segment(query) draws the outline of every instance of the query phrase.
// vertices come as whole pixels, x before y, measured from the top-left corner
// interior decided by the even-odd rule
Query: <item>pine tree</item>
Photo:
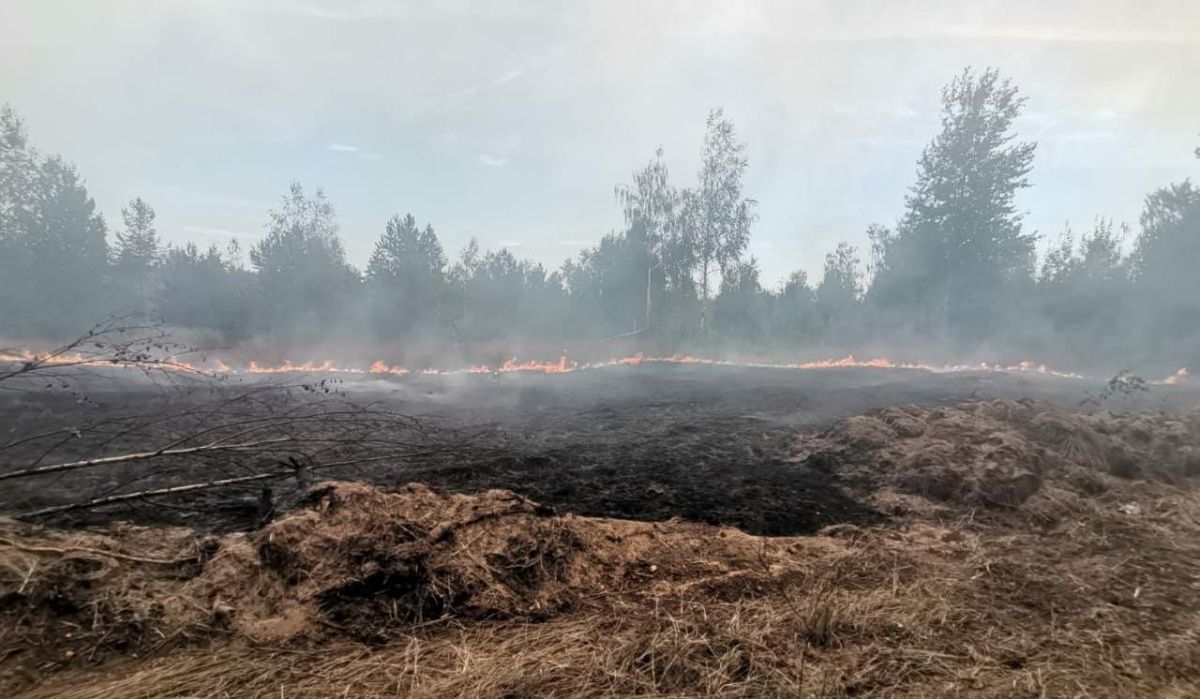
[[[120,293],[127,295],[134,304],[144,308],[151,294],[152,275],[161,255],[160,243],[154,225],[156,213],[142,198],[136,197],[121,211],[125,229],[116,233],[113,266]]]
[[[394,216],[386,223],[385,231],[377,243],[366,270],[366,275],[372,306],[372,319],[379,334],[386,337],[402,335],[412,328],[438,319],[439,307],[444,300],[446,256],[431,224],[419,229],[414,217],[409,214],[404,217]]]
[[[125,229],[116,233],[115,264],[122,273],[135,279],[144,279],[156,262],[160,254],[160,244],[154,224],[156,216],[155,210],[139,197],[135,197],[121,210]]]
[[[258,312],[261,320],[267,327],[286,332],[320,336],[333,332],[350,322],[349,311],[353,310],[353,295],[359,284],[358,272],[347,263],[333,207],[319,187],[310,198],[298,183],[293,183],[277,209],[270,212],[266,236],[250,249],[250,260],[256,272],[260,306]]]

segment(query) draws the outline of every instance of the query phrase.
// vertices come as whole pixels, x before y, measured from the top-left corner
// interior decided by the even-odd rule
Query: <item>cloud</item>
[[[1070,141],[1088,141],[1111,140],[1116,139],[1116,134],[1108,130],[1097,130],[1095,131],[1074,131],[1068,132],[1055,136],[1053,140]]]
[[[510,70],[492,80],[492,85],[499,86],[520,78],[525,74],[525,70],[519,68]]]
[[[448,99],[456,99],[470,96],[479,92],[481,88],[477,85],[470,85],[468,86],[453,92],[448,95]]]
[[[219,237],[226,238],[238,237],[240,234],[230,230],[221,228],[195,225],[181,225],[180,228],[186,232],[213,238]]]
[[[505,166],[510,160],[506,157],[498,157],[490,155],[486,153],[480,153],[479,158],[482,163],[487,166],[497,168]]]
[[[345,152],[350,153],[359,152],[360,148],[356,146],[336,142],[326,145],[326,150],[336,152]]]
[[[363,21],[398,20],[413,16],[416,12],[387,3],[338,0],[331,2],[319,0],[298,1],[294,0],[260,0],[249,2],[242,0],[208,0],[207,5],[221,11],[237,11],[270,15],[291,16],[321,20]]]

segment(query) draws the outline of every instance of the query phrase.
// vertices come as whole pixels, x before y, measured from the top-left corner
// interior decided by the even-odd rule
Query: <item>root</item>
[[[6,538],[0,538],[0,545],[9,547],[26,553],[67,555],[73,553],[82,553],[95,555],[123,561],[156,565],[166,565],[170,566],[194,562],[199,558],[198,554],[183,555],[170,559],[139,556],[95,548],[78,546],[58,547],[25,545]]]

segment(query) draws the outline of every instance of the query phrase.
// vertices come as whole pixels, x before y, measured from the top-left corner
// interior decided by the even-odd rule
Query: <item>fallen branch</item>
[[[140,369],[145,372],[158,372],[184,375],[203,372],[187,363],[177,359],[178,354],[192,352],[190,348],[169,340],[161,318],[140,313],[111,316],[95,325],[85,333],[60,346],[42,353],[35,353],[15,348],[0,348],[0,389],[20,390],[17,380],[33,378],[67,382],[71,369],[85,370],[95,367],[115,366]]]
[[[103,497],[75,503],[44,508],[25,513],[20,517],[27,518],[40,517],[83,509],[88,509],[105,505],[144,499],[152,497],[193,492],[244,483],[288,477],[295,474],[295,470],[288,470],[240,477],[222,479],[200,483],[156,489]]]
[[[138,461],[168,456],[174,456],[216,451],[233,451],[256,448],[261,446],[291,441],[293,437],[280,437],[276,438],[231,444],[211,443],[194,447],[167,449],[132,453],[71,462],[67,462],[7,472],[0,474],[0,481],[80,469],[97,466]]]

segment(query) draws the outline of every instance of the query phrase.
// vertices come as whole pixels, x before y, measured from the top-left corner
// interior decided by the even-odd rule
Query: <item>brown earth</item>
[[[388,489],[356,483],[320,483],[293,509],[254,531],[213,536],[189,529],[110,524],[87,531],[40,528],[8,520],[0,526],[0,685],[18,697],[631,696],[1200,696],[1200,500],[1197,495],[1200,412],[1072,413],[1042,402],[1001,399],[930,408],[891,407],[842,420],[822,431],[793,430],[786,449],[789,470],[824,476],[845,500],[879,517],[827,525],[814,535],[765,537],[694,521],[641,522],[563,514],[505,490],[462,495],[415,485]]]

